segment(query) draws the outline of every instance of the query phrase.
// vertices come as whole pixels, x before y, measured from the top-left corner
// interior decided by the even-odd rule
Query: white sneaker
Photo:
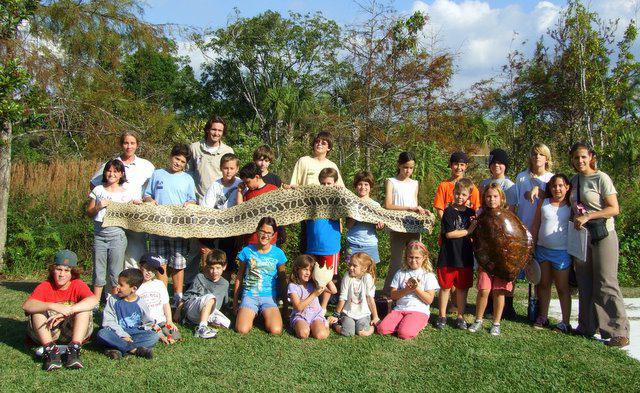
[[[215,338],[217,334],[217,330],[211,328],[207,326],[198,326],[195,331],[195,337],[206,339]]]
[[[490,334],[494,336],[499,336],[501,333],[500,325],[498,324],[493,324],[489,331]]]
[[[474,333],[482,329],[482,321],[478,320],[477,320],[471,324],[468,328],[468,331],[472,333]]]

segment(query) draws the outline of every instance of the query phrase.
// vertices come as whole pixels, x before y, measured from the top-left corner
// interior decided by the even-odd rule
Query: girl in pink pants
[[[378,333],[384,335],[396,333],[399,339],[412,339],[427,325],[430,313],[429,307],[435,297],[435,290],[440,289],[429,258],[429,254],[425,245],[417,241],[413,241],[408,244],[405,250],[405,258],[402,268],[395,274],[391,283],[391,297],[396,303],[394,309],[379,324],[377,328]]]

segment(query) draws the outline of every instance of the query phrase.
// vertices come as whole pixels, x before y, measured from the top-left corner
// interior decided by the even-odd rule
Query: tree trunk
[[[4,121],[2,128],[0,142],[0,271],[4,270],[5,266],[5,261],[4,256],[7,237],[7,224],[8,206],[11,172],[11,150],[12,124],[8,121]]]

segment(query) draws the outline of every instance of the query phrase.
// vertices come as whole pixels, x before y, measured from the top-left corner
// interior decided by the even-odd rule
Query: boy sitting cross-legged
[[[229,282],[222,275],[227,266],[226,254],[222,251],[217,249],[212,249],[207,255],[204,263],[202,267],[202,272],[198,274],[185,294],[184,300],[185,302],[184,307],[186,311],[186,316],[189,321],[198,325],[195,331],[195,336],[201,338],[213,338],[217,335],[217,330],[210,328],[208,324],[212,324],[229,328],[230,320],[219,309],[228,302]]]
[[[98,341],[106,347],[105,355],[113,359],[118,359],[125,355],[129,354],[149,359],[153,357],[152,348],[159,338],[154,331],[150,330],[153,322],[148,306],[136,293],[143,281],[143,273],[138,269],[132,269],[123,270],[118,277],[117,295],[109,297],[103,313],[103,320],[102,327],[97,334]]]
[[[165,344],[172,344],[181,339],[180,333],[177,327],[172,324],[172,313],[169,301],[169,297],[167,289],[163,282],[157,279],[157,274],[163,274],[164,270],[165,260],[159,255],[151,253],[145,253],[140,260],[140,269],[143,274],[144,281],[136,293],[141,298],[146,302],[149,308],[152,318],[155,322],[153,329],[158,335],[160,340]]]

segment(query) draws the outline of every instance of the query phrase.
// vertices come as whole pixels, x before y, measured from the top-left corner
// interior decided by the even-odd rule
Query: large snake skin
[[[188,207],[168,205],[157,206],[149,204],[136,205],[129,203],[110,202],[102,226],[116,226],[134,231],[172,237],[192,238],[217,238],[235,236],[254,232],[260,219],[266,216],[274,217],[278,225],[288,225],[309,219],[322,218],[337,219],[347,217],[363,222],[375,223],[382,222],[392,231],[416,233],[432,231],[434,220],[432,214],[424,215],[403,211],[391,211],[360,200],[355,194],[345,188],[312,185],[291,189],[280,189],[263,194],[246,202],[224,210],[220,210],[193,205]]]

